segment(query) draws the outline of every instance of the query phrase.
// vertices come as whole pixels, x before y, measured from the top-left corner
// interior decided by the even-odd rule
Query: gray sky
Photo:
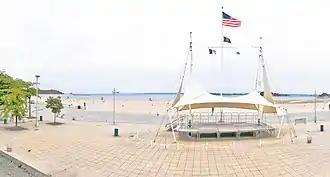
[[[36,73],[41,75],[40,81],[43,88],[55,88],[65,92],[84,93],[108,93],[115,87],[122,92],[175,92],[178,86],[189,44],[189,31],[193,32],[194,62],[193,77],[208,90],[213,92],[220,91],[220,55],[212,56],[208,55],[208,45],[220,45],[221,33],[221,5],[225,12],[242,21],[242,28],[231,28],[225,27],[224,35],[230,38],[234,46],[239,46],[240,56],[235,55],[236,50],[226,49],[224,55],[224,62],[225,92],[244,92],[253,90],[255,81],[258,52],[250,47],[259,43],[259,36],[263,36],[264,58],[265,56],[272,91],[295,93],[330,92],[330,84],[328,80],[330,73],[328,67],[330,63],[329,55],[330,51],[330,21],[326,19],[330,14],[330,1],[285,0],[271,1],[260,0],[202,1],[148,0],[132,1],[124,0],[118,1],[102,0],[55,0],[51,1],[39,0],[20,1],[12,0],[8,1],[2,0],[0,4],[0,68],[5,70],[13,76],[28,80],[33,80]]]

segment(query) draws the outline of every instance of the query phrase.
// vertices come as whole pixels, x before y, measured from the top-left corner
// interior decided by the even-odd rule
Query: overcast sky
[[[258,51],[250,46],[259,44],[259,36],[263,37],[264,56],[266,61],[272,91],[294,93],[330,92],[329,78],[330,54],[330,1],[288,0],[267,1],[263,0],[192,1],[176,0],[142,0],[136,1],[120,0],[55,0],[51,1],[43,0],[12,0],[8,1],[2,0],[0,4],[0,67],[13,76],[28,80],[34,80],[34,74],[40,74],[41,88],[54,88],[65,92],[84,93],[109,93],[114,86],[121,92],[175,92],[178,87],[189,45],[189,32],[193,31],[193,77],[209,91],[220,92],[221,79],[220,72],[221,64],[219,51],[215,56],[208,55],[208,46],[220,45],[221,35],[221,5],[226,13],[242,21],[241,28],[225,28],[224,33],[238,49],[224,49],[224,85],[225,92],[245,92],[254,89],[258,57]],[[236,51],[240,51],[241,55],[235,55]]]

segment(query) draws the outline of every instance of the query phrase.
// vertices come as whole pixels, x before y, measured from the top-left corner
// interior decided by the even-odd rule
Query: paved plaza
[[[22,124],[28,130],[14,131],[6,129],[12,125],[0,125],[0,142],[2,147],[9,143],[13,148],[13,154],[45,173],[60,177],[107,176],[190,176],[232,176],[238,177],[242,176],[253,177],[265,176],[274,177],[283,176],[287,177],[312,176],[330,176],[330,171],[326,169],[330,166],[330,132],[318,132],[319,124],[310,123],[306,125],[302,123],[296,127],[298,137],[294,144],[290,144],[290,138],[286,135],[282,139],[270,138],[261,141],[261,148],[259,139],[250,140],[226,141],[180,141],[174,145],[171,132],[165,132],[162,125],[158,136],[156,136],[159,125],[131,124],[120,124],[115,126],[119,128],[120,137],[113,137],[114,125],[103,123],[86,123],[63,120],[58,120],[66,124],[54,126],[42,122],[38,131],[34,130],[33,122]],[[306,132],[313,137],[312,145],[306,143]],[[324,122],[325,128],[330,127],[328,123]]]

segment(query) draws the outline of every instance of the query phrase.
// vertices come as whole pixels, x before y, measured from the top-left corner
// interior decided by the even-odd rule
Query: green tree
[[[32,82],[29,87],[26,88],[27,93],[28,103],[29,117],[31,117],[31,111],[32,113],[31,108],[31,98],[32,96],[36,96],[36,89],[32,87]]]
[[[31,97],[35,95],[36,95],[36,89],[32,87],[32,82],[27,82],[20,79],[16,79],[19,83],[20,81],[20,85],[24,88],[23,89],[26,93],[26,94],[28,101],[28,107],[29,113],[28,111],[29,115],[27,116],[31,117]]]
[[[11,85],[11,81],[14,79],[8,75],[3,71],[0,71],[0,97],[7,94],[5,90],[4,92],[4,89],[9,89]],[[2,105],[3,104],[1,100],[0,101],[0,105]]]
[[[27,93],[25,89],[26,83],[23,83],[22,80],[18,79],[14,80],[10,77],[5,76],[1,78],[0,77],[0,81],[2,86],[0,89],[1,96],[0,97],[0,101],[2,104],[2,108],[0,114],[3,117],[7,119],[14,119],[15,117],[15,126],[17,126],[17,122],[25,115],[26,111],[26,109]]]
[[[56,114],[58,114],[62,111],[60,110],[64,108],[62,102],[61,97],[56,97],[58,98],[53,97],[49,97],[48,99],[47,97],[46,104],[46,108],[50,108],[51,110],[54,115],[54,123],[56,123]]]

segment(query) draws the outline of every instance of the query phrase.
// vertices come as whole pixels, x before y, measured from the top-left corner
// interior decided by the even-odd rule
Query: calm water
[[[116,95],[116,99],[119,100],[149,100],[150,97],[153,100],[171,100],[175,98],[176,94],[177,93],[120,93]],[[92,94],[78,95],[64,94],[62,95],[41,95],[42,97],[55,96],[59,96],[63,98],[67,98],[68,97],[72,99],[83,99],[100,100],[102,96],[105,100],[112,100],[114,95],[110,94]],[[292,94],[292,95],[285,97],[274,97],[274,99],[279,100],[313,100],[314,98],[313,96],[303,95]],[[226,97],[235,97],[230,95]]]

